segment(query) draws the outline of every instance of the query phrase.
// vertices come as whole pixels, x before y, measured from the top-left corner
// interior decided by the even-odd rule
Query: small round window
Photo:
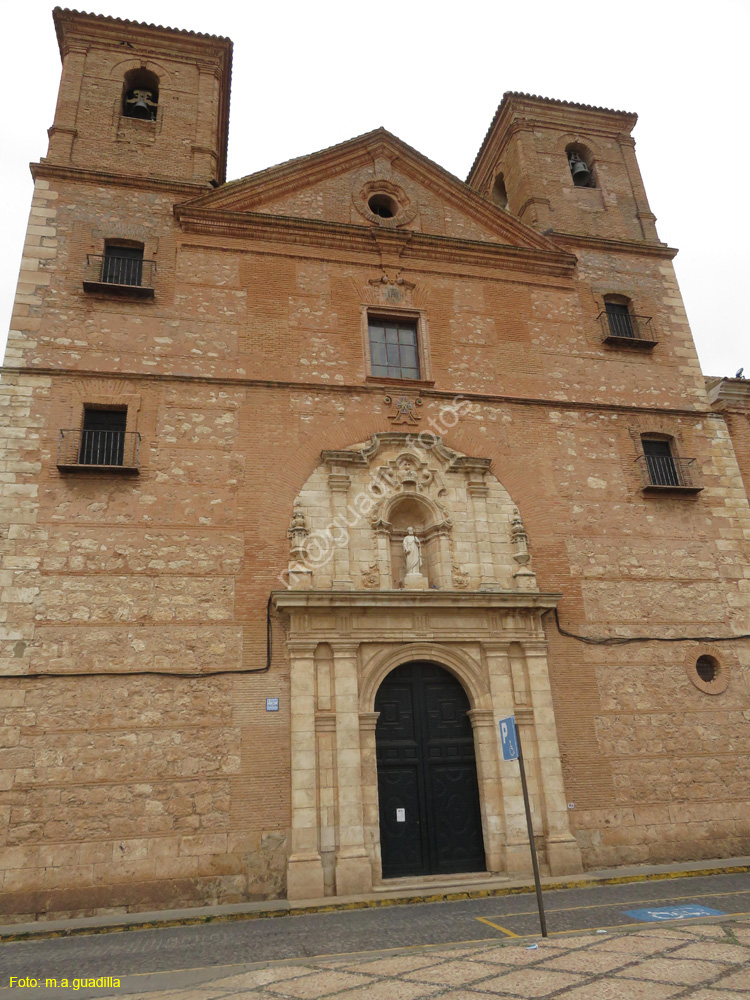
[[[686,672],[693,685],[706,694],[720,694],[727,688],[729,681],[729,667],[710,652],[702,652],[698,656],[694,650],[687,658],[685,664]]]
[[[379,217],[389,219],[394,217],[398,211],[398,203],[390,196],[383,193],[374,193],[368,200],[368,206],[371,212]]]
[[[706,655],[701,655],[696,662],[696,670],[700,679],[706,683],[710,683],[717,678],[719,671],[718,664],[714,657]]]

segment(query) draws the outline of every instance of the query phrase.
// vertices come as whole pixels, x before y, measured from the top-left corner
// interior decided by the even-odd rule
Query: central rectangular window
[[[420,379],[420,366],[418,346],[417,323],[413,321],[388,318],[368,317],[371,364],[371,372],[372,376],[402,379]]]

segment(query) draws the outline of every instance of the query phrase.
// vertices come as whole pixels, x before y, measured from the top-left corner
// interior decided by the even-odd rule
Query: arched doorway
[[[375,698],[375,711],[380,713],[376,729],[376,739],[382,868],[384,878],[406,876],[482,871],[486,868],[472,727],[467,714],[470,708],[466,693],[456,678],[445,669],[430,662],[411,662],[395,668],[383,681]]]

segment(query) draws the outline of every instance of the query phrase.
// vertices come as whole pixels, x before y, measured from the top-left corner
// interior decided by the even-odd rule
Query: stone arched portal
[[[429,661],[412,661],[390,671],[376,692],[376,745],[382,878],[437,875],[486,870],[486,863],[469,698],[457,677],[438,664]]]
[[[418,661],[438,663],[458,679],[470,702],[486,870],[496,874],[529,872],[530,856],[517,765],[501,763],[496,720],[513,712],[522,732],[531,795],[535,840],[552,874],[581,871],[580,852],[568,824],[541,615],[556,605],[559,595],[538,592],[523,526],[510,497],[490,471],[489,460],[461,455],[436,442],[426,451],[405,434],[388,433],[348,450],[322,453],[322,461],[296,498],[290,530],[291,555],[285,590],[274,593],[275,606],[287,615],[291,682],[292,825],[287,894],[292,899],[355,895],[383,887],[376,750],[376,692],[387,675],[402,664]],[[420,521],[417,530],[432,541],[425,588],[409,588],[394,569],[394,534],[398,544],[399,512]]]

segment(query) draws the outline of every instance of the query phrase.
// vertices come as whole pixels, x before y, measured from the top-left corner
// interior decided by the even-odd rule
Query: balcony
[[[139,298],[153,298],[155,281],[156,262],[132,256],[122,256],[108,253],[103,255],[87,254],[83,282],[84,291],[123,295]]]
[[[58,449],[57,467],[62,471],[91,471],[112,473],[137,474],[139,469],[140,433],[112,430],[62,429],[60,433]]]
[[[653,493],[663,492],[682,493],[699,493],[703,488],[700,472],[695,458],[685,459],[662,455],[644,455],[636,459],[639,469],[644,492]]]
[[[611,313],[604,311],[597,317],[602,327],[603,333],[603,342],[620,346],[629,346],[648,350],[654,347],[658,342],[654,332],[651,327],[651,317],[639,316],[631,314]]]

